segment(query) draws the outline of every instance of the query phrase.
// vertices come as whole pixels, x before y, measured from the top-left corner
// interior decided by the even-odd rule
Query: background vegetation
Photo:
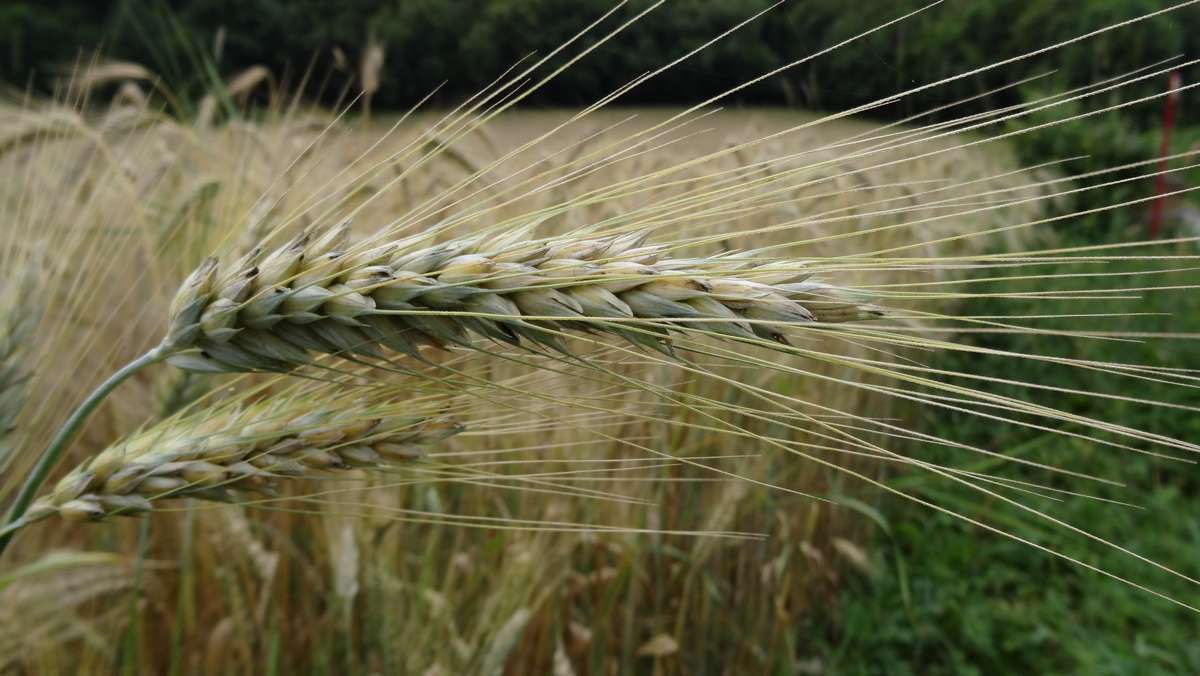
[[[830,673],[905,674],[1075,673],[1082,674],[1183,674],[1200,672],[1200,648],[1194,640],[1200,625],[1196,614],[1152,600],[1138,590],[1106,582],[1099,576],[1006,539],[989,536],[954,519],[890,501],[875,553],[874,576],[858,575],[813,630],[821,636]],[[1200,521],[1193,508],[1199,488],[1194,464],[1164,462],[1141,455],[1069,442],[1044,432],[1006,428],[999,439],[996,426],[969,415],[927,410],[919,426],[931,434],[951,434],[965,443],[1005,446],[1008,455],[1101,473],[1127,483],[1094,492],[1104,499],[1135,502],[1137,506],[1120,506],[1087,499],[1043,500],[1038,505],[1060,519],[1092,526],[1099,535],[1155,558],[1176,561],[1184,574],[1200,575]],[[1200,347],[1184,337],[1200,332],[1200,300],[1187,292],[1151,294],[1126,302],[1132,315],[1121,320],[1048,320],[1043,328],[1079,332],[1172,332],[1181,338],[1115,342],[1102,336],[965,335],[957,340],[992,348],[1092,360],[1168,367],[1198,362]],[[1054,401],[1065,410],[1191,439],[1200,437],[1200,423],[1192,410],[1147,412],[1126,402],[1061,393]],[[1106,377],[1096,372],[1045,369],[1035,364],[942,354],[932,359],[930,366],[1091,392],[1099,391]],[[979,315],[1102,312],[1114,301],[1031,301],[976,299],[965,304],[963,313]],[[1200,394],[1159,384],[1140,383],[1131,394],[1193,407],[1200,405]],[[986,502],[956,504],[974,518],[1017,523],[999,504]],[[945,497],[944,487],[920,474],[894,478],[896,487],[920,488],[929,498]],[[1086,561],[1122,573],[1134,572],[1139,564],[1112,551]],[[1056,549],[1070,549],[1069,540],[1061,530],[1044,528],[1027,534]],[[1135,287],[1164,283],[1163,275],[1139,274],[1120,284]],[[1172,284],[1196,280],[1194,270],[1168,274]],[[1153,251],[1160,256],[1192,252],[1190,245],[1183,249],[1165,246]],[[1039,283],[1009,284],[1004,291],[1035,291]],[[1063,233],[1063,243],[1092,241],[1082,234]],[[1079,273],[1081,265],[1063,265],[1048,273]],[[1114,263],[1105,272],[1134,271],[1136,266]],[[1085,289],[1099,285],[1092,280],[1064,286]],[[1017,395],[1017,389],[997,384],[995,391]],[[1032,472],[1015,472],[1011,476],[1033,480]]]
[[[440,102],[459,101],[494,80],[500,69],[535,51],[547,54],[616,4],[610,0],[348,0],[332,3],[315,0],[116,0],[112,2],[11,0],[0,7],[0,44],[4,44],[0,76],[20,88],[29,82],[44,90],[91,47],[102,46],[111,57],[139,62],[178,85],[201,74],[193,62],[198,44],[214,56],[217,69],[226,74],[260,63],[276,73],[290,73],[294,84],[312,63],[324,83],[332,49],[339,49],[353,65],[371,39],[383,44],[388,64],[376,102],[378,106],[408,107],[437,88]],[[1011,0],[953,0],[737,94],[732,100],[746,104],[786,104],[826,110],[844,109],[1074,37],[1085,27],[1104,26],[1163,8],[1158,0],[1068,0],[1061,2],[1015,2]],[[622,103],[689,104],[871,29],[927,4],[924,0],[858,3],[851,12],[841,0],[805,0],[785,3],[659,79],[659,85],[632,92]],[[773,4],[775,0],[672,0],[572,67],[527,103],[567,106],[586,104],[609,92],[624,77],[654,69]],[[1054,70],[1060,86],[1078,86],[1186,53],[1188,37],[1200,33],[1200,8],[1189,7],[1067,50],[1058,50],[903,99],[876,115],[900,116],[985,92],[1028,76]],[[330,71],[328,82],[311,93],[334,101],[355,70]],[[1020,93],[1010,90],[981,97],[974,105],[981,110],[1016,103]],[[633,0],[607,21],[612,28],[649,7],[649,0]],[[1126,99],[1161,90],[1161,83],[1149,82],[1122,89]],[[583,44],[595,43],[599,34],[585,37]]]

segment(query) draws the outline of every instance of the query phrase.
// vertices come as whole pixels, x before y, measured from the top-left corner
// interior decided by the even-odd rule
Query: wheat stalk
[[[157,500],[186,497],[229,502],[241,493],[274,495],[280,480],[320,476],[330,471],[354,468],[378,468],[425,457],[425,447],[461,432],[464,426],[437,414],[430,405],[440,400],[408,400],[399,405],[361,399],[330,399],[327,390],[302,396],[282,395],[171,418],[134,434],[105,449],[64,476],[49,493],[35,502],[25,517],[25,524],[56,514],[68,520],[94,520],[149,511]]]

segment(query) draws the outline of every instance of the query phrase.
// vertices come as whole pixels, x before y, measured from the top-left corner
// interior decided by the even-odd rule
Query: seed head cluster
[[[562,350],[558,337],[564,330],[616,334],[639,346],[667,349],[671,331],[702,331],[738,339],[785,342],[784,328],[874,318],[882,313],[853,291],[816,281],[802,263],[783,261],[762,262],[744,254],[685,259],[668,257],[662,246],[645,245],[645,232],[594,238],[563,238],[529,241],[524,230],[490,238],[480,236],[433,244],[420,237],[369,248],[349,247],[347,223],[319,232],[306,232],[268,254],[256,251],[227,267],[209,258],[184,282],[172,306],[166,349],[173,364],[185,369],[214,372],[283,371],[311,361],[314,354],[383,358],[381,347],[415,356],[423,345],[473,347],[473,335],[516,346],[538,345]]]
[[[134,514],[150,510],[154,501],[169,498],[189,497],[230,502],[240,493],[273,495],[280,479],[313,477],[332,470],[382,467],[423,458],[425,447],[442,441],[464,429],[460,424],[438,416],[398,415],[392,407],[372,414],[372,406],[343,403],[311,405],[305,400],[273,398],[243,407],[215,412],[205,410],[166,420],[113,445],[67,474],[50,493],[34,503],[27,518],[33,520],[56,514],[70,520],[96,520],[119,514]]]

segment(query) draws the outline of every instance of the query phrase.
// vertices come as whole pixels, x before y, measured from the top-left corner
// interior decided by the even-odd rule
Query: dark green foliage
[[[1200,674],[1200,616],[1007,538],[988,534],[950,517],[930,514],[929,509],[889,498],[884,504],[893,537],[877,542],[880,576],[854,581],[828,621],[813,629],[833,674]],[[918,428],[942,437],[1127,482],[1123,488],[1050,478],[1043,472],[1008,467],[1000,474],[1139,504],[1142,510],[1066,496],[1066,502],[1022,498],[1042,510],[1192,576],[1200,575],[1200,478],[1195,465],[1154,458],[954,413],[929,409],[920,414]],[[1053,525],[1020,526],[1031,520],[991,499],[951,488],[950,483],[915,474],[895,478],[896,485],[1094,564],[1196,604],[1195,588],[1113,550],[1090,544]],[[979,299],[965,305],[966,314],[990,315],[1097,312],[1150,312],[1164,315],[1040,321],[1047,328],[1107,331],[1200,332],[1200,300],[1192,290],[1153,292],[1137,300],[1058,301]],[[1097,392],[1109,392],[1191,406],[1200,406],[1200,390],[1129,379],[1123,387],[1112,374],[1048,366],[1037,362],[946,353],[931,361],[932,367]],[[1200,345],[1193,340],[1117,342],[1092,338],[976,334],[959,339],[985,347],[1090,360],[1189,368],[1200,361]],[[987,390],[1053,405],[1068,411],[1194,442],[1200,435],[1200,418],[1192,411],[1165,409],[1074,394],[1042,392],[984,383]],[[1054,282],[1054,288],[1138,287],[1200,283],[1195,270],[1168,274],[1141,274],[1128,278],[1084,278]],[[979,470],[999,465],[922,447],[914,455]],[[1154,262],[1091,265],[1098,273],[1168,267]],[[1047,288],[1044,281],[983,286],[977,291],[1029,291]],[[1064,265],[1041,273],[1079,273],[1090,266]],[[1165,247],[1147,254],[1182,253]]]
[[[1138,201],[1153,195],[1153,178],[1146,176],[1159,170],[1157,163],[1143,164],[1158,157],[1161,135],[1158,129],[1142,130],[1136,127],[1127,116],[1114,111],[1041,128],[1036,128],[1092,110],[1072,102],[1020,118],[1008,124],[1009,131],[1025,131],[1013,136],[1012,144],[1020,161],[1026,166],[1055,161],[1057,173],[1078,177],[1069,185],[1060,185],[1056,191],[1075,191],[1053,205],[1052,215],[1071,214],[1098,209],[1103,209],[1086,219],[1072,218],[1057,222],[1054,228],[1068,230],[1071,237],[1085,236],[1093,242],[1130,239],[1136,236],[1144,236],[1148,203]],[[1050,93],[1031,89],[1026,96],[1032,101]],[[1131,201],[1132,205],[1115,209],[1109,207]],[[1117,171],[1107,170],[1138,163],[1144,163]],[[1178,139],[1173,145],[1176,153],[1183,148]],[[1194,160],[1175,161],[1177,166]],[[1105,172],[1094,176],[1085,175],[1099,171]],[[1096,187],[1118,181],[1124,182]]]
[[[112,56],[140,61],[170,79],[194,74],[184,54],[200,46],[210,51],[217,33],[224,28],[224,49],[215,58],[217,69],[226,74],[257,63],[294,77],[314,63],[322,81],[331,64],[330,49],[340,47],[354,65],[370,34],[387,44],[387,64],[377,106],[406,107],[445,82],[437,97],[446,103],[472,95],[517,60],[532,53],[545,55],[616,4],[610,0],[350,0],[334,3],[317,0],[147,0],[48,2],[16,0],[0,6],[5,79],[22,84],[34,68],[43,87],[52,68],[73,62],[78,49],[102,44]],[[793,104],[833,110],[860,105],[930,81],[967,71],[1160,8],[1159,0],[1072,0],[1068,2],[1022,2],[1015,0],[971,0],[945,3],[735,94],[735,102]],[[924,0],[855,3],[851,12],[842,0],[801,0],[783,4],[623,99],[627,103],[692,103],[894,19],[925,4]],[[570,68],[527,102],[568,106],[589,103],[624,82],[660,66],[773,4],[770,0],[672,0]],[[1030,75],[1057,69],[1062,84],[1080,85],[1185,53],[1187,36],[1200,33],[1200,8],[1188,8],[1073,46],[910,96],[876,114],[895,117],[977,94]],[[587,46],[649,6],[649,0],[633,0],[578,43]],[[335,101],[354,73],[338,73],[313,95]],[[969,106],[974,110],[1017,102],[1017,91],[991,95]],[[1154,80],[1123,91],[1122,96],[1159,91],[1163,83]],[[1144,123],[1155,113],[1152,107],[1138,113]]]
[[[100,43],[111,4],[107,2],[89,2],[77,0],[47,0],[35,2],[16,1],[0,3],[0,79],[23,88],[34,69],[45,69],[44,75],[49,75],[49,67],[70,66],[79,55],[79,51]]]

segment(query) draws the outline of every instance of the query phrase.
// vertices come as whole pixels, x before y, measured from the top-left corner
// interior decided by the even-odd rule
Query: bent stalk
[[[106,379],[76,408],[41,455],[18,492],[0,529],[0,557],[4,551],[41,486],[90,415],[114,389],[143,367],[161,360],[166,356],[166,351],[159,345],[124,366]]]

